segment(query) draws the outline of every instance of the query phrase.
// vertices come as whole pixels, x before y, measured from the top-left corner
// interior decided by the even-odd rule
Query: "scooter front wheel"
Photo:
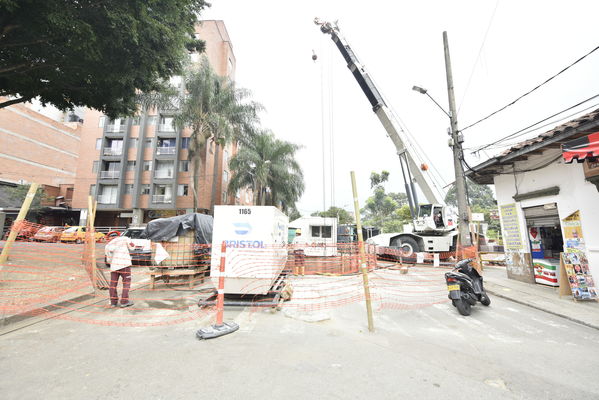
[[[486,293],[487,292],[482,292],[480,296],[480,300],[481,304],[485,306],[489,306],[491,302],[490,298],[489,297]]]
[[[469,302],[463,299],[456,299],[458,300],[453,300],[454,304],[458,310],[459,313],[464,316],[469,316],[471,313],[471,306]]]

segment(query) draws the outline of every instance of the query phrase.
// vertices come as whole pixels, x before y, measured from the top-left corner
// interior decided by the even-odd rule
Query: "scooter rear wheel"
[[[469,302],[464,300],[465,299],[456,299],[458,300],[454,300],[454,304],[458,310],[459,313],[464,316],[469,316],[471,313],[471,306]]]

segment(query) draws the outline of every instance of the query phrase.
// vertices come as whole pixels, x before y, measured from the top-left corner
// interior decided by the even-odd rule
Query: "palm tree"
[[[279,205],[285,211],[294,207],[295,203],[301,196],[304,190],[303,172],[295,159],[295,153],[301,146],[277,139],[272,133],[265,131],[256,135],[253,141],[242,147],[229,163],[233,176],[229,184],[229,190],[232,194],[241,189],[251,189],[254,194],[254,204],[267,205]]]
[[[211,201],[212,206],[215,202],[217,175],[219,168],[218,154],[221,146],[232,141],[248,142],[253,130],[253,124],[257,122],[257,112],[260,108],[259,104],[252,102],[241,103],[249,96],[249,92],[236,88],[233,82],[226,78],[218,76],[212,69],[205,56],[197,69],[190,69],[185,78],[185,92],[179,100],[178,112],[175,117],[175,123],[179,128],[188,126],[192,130],[188,155],[192,165],[192,174],[190,186],[194,201],[194,208],[198,209],[199,199],[197,184],[203,157],[209,140],[214,140],[216,151],[214,163],[214,172]]]

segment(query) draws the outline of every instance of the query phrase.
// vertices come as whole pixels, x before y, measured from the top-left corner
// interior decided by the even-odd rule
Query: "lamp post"
[[[428,96],[450,119],[451,133],[450,148],[452,146],[454,162],[456,193],[459,218],[458,225],[461,246],[471,246],[471,238],[469,232],[469,220],[468,203],[466,193],[466,182],[462,164],[463,154],[462,148],[463,136],[459,133],[457,119],[457,114],[455,110],[455,101],[453,89],[453,82],[447,37],[447,33],[443,32],[448,95],[450,112],[445,111],[429,94],[427,90],[417,86],[413,86],[413,90]]]

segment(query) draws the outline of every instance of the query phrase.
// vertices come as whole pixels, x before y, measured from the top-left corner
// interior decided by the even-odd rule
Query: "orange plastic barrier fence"
[[[199,307],[198,303],[214,295],[216,283],[210,278],[213,248],[209,246],[174,242],[149,243],[145,246],[130,246],[128,254],[116,251],[107,257],[104,250],[109,243],[96,243],[89,233],[84,244],[32,240],[34,235],[20,235],[7,262],[0,273],[0,313],[4,319],[19,314],[47,314],[54,317],[101,325],[122,326],[155,326],[215,317],[215,307]],[[324,310],[364,301],[359,252],[356,244],[340,243],[335,246],[266,245],[259,242],[243,246],[234,243],[228,244],[226,252],[225,287],[226,294],[250,292],[249,301],[272,303],[272,295],[280,294],[285,301],[278,304],[283,309],[305,311]],[[424,307],[448,301],[444,275],[458,257],[471,256],[469,251],[461,250],[451,262],[445,262],[439,267],[420,264],[382,252],[374,246],[366,245],[366,261],[370,277],[371,294],[375,310],[387,308],[404,309]],[[129,299],[123,299],[123,284],[128,282],[130,276]],[[114,271],[115,266],[131,263],[130,275],[125,270]],[[281,274],[287,275],[282,285],[270,289]],[[116,297],[108,290],[112,282],[116,283]],[[24,227],[43,228],[26,223],[19,227],[21,233]],[[215,269],[221,260],[216,256]],[[270,298],[261,292],[270,292]]]

